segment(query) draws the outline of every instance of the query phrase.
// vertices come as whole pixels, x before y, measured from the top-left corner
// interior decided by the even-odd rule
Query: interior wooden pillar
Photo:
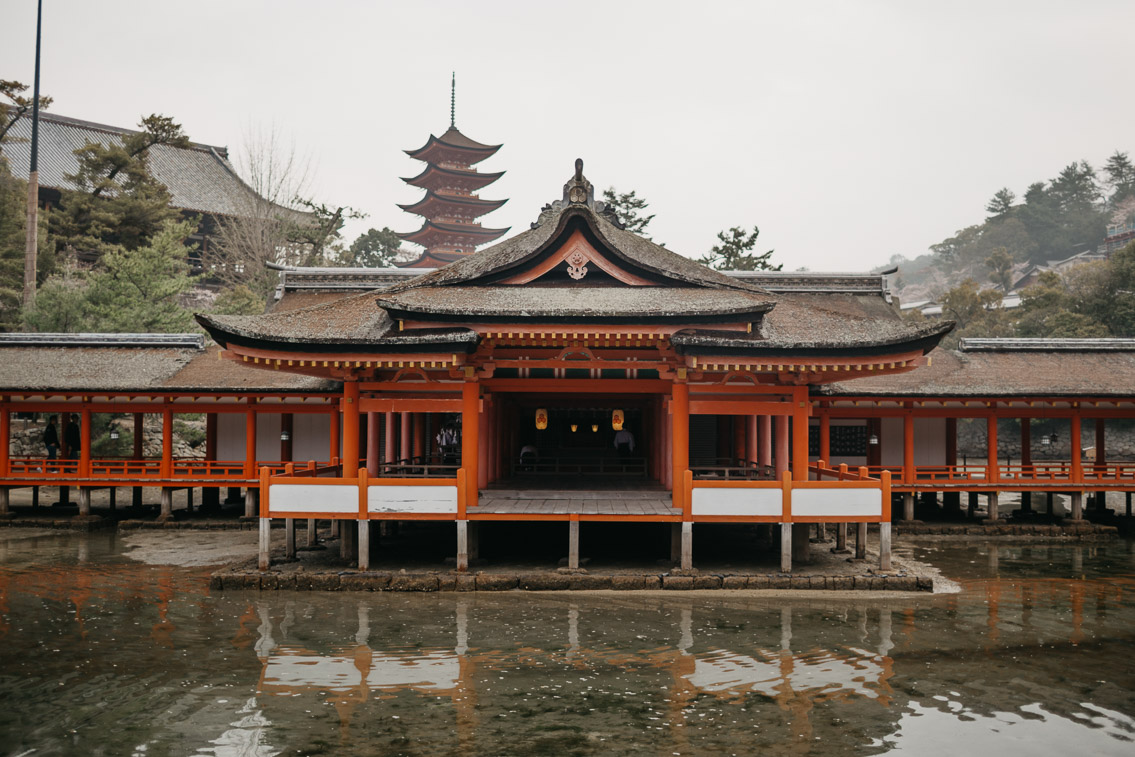
[[[294,444],[293,440],[294,430],[294,416],[290,413],[282,413],[281,418],[281,460],[285,462],[291,462],[293,459],[293,454]]]
[[[478,464],[475,470],[476,479],[476,486],[485,487],[488,483],[488,473],[492,455],[492,450],[489,442],[492,425],[492,395],[486,395],[481,401],[483,406],[481,423],[479,423],[475,439],[479,450],[478,459]]]
[[[1095,421],[1095,463],[1098,467],[1102,467],[1106,462],[1106,441],[1105,418],[1097,418]]]
[[[749,415],[745,417],[745,430],[747,439],[746,444],[746,460],[751,463],[757,463],[759,459],[758,444],[757,421],[757,417],[753,415]]]
[[[167,479],[172,478],[173,468],[172,458],[173,456],[173,410],[168,406],[163,408],[162,413],[162,447],[161,474],[162,478]]]
[[[144,453],[143,447],[144,439],[144,413],[133,413],[133,445],[132,458],[135,460],[142,460]],[[143,498],[143,489],[140,485],[132,488],[132,505],[135,507],[141,507]]]
[[[379,472],[380,432],[381,433],[380,412],[366,412],[366,469],[370,477],[379,477]]]
[[[251,402],[245,414],[245,449],[244,478],[249,479],[256,478],[256,449],[257,443],[256,420],[256,413],[254,405]]]
[[[329,447],[328,452],[330,462],[340,457],[340,412],[337,406],[329,415]]]
[[[80,463],[79,467],[80,475],[88,478],[91,474],[91,447],[92,437],[91,428],[92,414],[89,406],[83,406],[80,412]]]
[[[731,457],[738,461],[743,461],[747,459],[747,438],[745,421],[747,420],[747,416],[732,416],[731,418],[733,429],[733,453]]]
[[[384,439],[384,447],[382,458],[385,463],[393,463],[397,460],[396,451],[397,440],[396,431],[396,414],[392,412],[386,412],[384,415],[385,428]]]
[[[425,445],[425,415],[422,413],[413,413],[413,457],[420,458],[426,454]]]
[[[903,471],[902,482],[912,484],[916,480],[914,454],[914,419],[913,412],[908,402],[903,414]]]
[[[772,466],[772,452],[773,448],[772,437],[772,418],[768,415],[760,415],[758,418],[758,427],[759,465],[767,468]]]
[[[789,424],[790,416],[779,415],[774,417],[774,424],[775,448],[774,461],[777,480],[781,479],[783,473],[789,470],[789,460],[790,456],[789,443]]]
[[[0,409],[0,476],[8,477],[10,470],[10,431],[11,420],[10,411],[6,406]]]
[[[685,509],[686,496],[683,483],[685,472],[689,467],[689,388],[687,383],[673,382],[672,387],[671,414],[672,428],[672,464],[671,469],[672,491],[672,507]]]
[[[409,412],[400,412],[400,434],[399,455],[400,459],[407,459],[412,457],[412,421]]]
[[[957,418],[950,417],[946,419],[945,464],[951,466],[957,466]]]

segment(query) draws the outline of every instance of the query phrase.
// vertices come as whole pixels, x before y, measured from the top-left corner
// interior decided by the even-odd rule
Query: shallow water
[[[208,593],[208,568],[147,565],[128,557],[116,534],[35,534],[6,529],[0,546],[0,755],[67,755],[480,754],[492,755],[851,754],[1135,754],[1135,549],[1130,541],[1089,547],[956,544],[906,548],[962,584],[961,594],[896,599],[815,599],[735,594],[508,594]]]

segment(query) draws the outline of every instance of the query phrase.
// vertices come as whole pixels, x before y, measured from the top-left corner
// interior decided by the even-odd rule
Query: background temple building
[[[192,143],[186,148],[157,144],[147,150],[147,167],[154,178],[166,186],[171,196],[170,204],[185,216],[199,216],[198,232],[187,240],[198,244],[190,260],[198,268],[215,234],[218,217],[247,215],[250,208],[264,201],[239,177],[229,158],[227,147]],[[95,123],[44,111],[40,114],[39,149],[39,199],[41,207],[50,208],[59,205],[63,190],[78,189],[66,176],[78,174],[80,167],[75,151],[90,143],[108,144],[138,131],[130,129]],[[29,170],[32,120],[29,112],[17,119],[9,134],[12,138],[4,143],[2,149],[14,176],[26,176]],[[289,211],[303,217],[307,214]]]
[[[399,234],[402,239],[423,246],[425,251],[417,258],[403,265],[409,267],[437,267],[473,253],[477,247],[497,239],[508,232],[509,228],[494,229],[483,227],[478,219],[503,205],[507,200],[482,200],[477,192],[500,178],[504,172],[479,173],[474,166],[495,154],[502,145],[484,145],[467,137],[455,127],[455,117],[451,102],[451,122],[449,128],[439,137],[432,135],[422,148],[405,151],[413,158],[427,163],[424,170],[414,177],[402,179],[408,184],[425,190],[425,195],[416,202],[398,206],[405,211],[425,218],[422,226],[414,232]]]

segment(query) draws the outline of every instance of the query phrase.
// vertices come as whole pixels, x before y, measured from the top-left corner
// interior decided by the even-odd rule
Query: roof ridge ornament
[[[535,228],[541,225],[550,218],[552,214],[570,207],[585,206],[621,229],[624,227],[611,207],[601,201],[595,201],[593,184],[583,175],[583,159],[578,157],[575,161],[575,170],[573,175],[564,185],[562,199],[542,206],[539,218],[531,224],[531,228]]]

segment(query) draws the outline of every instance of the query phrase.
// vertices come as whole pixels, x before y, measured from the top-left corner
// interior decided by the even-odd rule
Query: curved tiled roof
[[[166,186],[171,195],[171,206],[180,209],[217,215],[240,216],[257,199],[255,193],[241,180],[228,160],[227,149],[194,143],[188,149],[156,144],[148,150],[148,167],[154,178]],[[137,131],[93,123],[49,113],[41,114],[39,136],[39,181],[41,186],[64,190],[76,189],[65,177],[78,173],[79,165],[74,152],[90,142],[109,143]],[[9,141],[3,144],[3,154],[8,157],[14,175],[27,174],[30,163],[30,141]],[[30,114],[24,114],[12,127],[9,136],[30,140],[32,127]]]

